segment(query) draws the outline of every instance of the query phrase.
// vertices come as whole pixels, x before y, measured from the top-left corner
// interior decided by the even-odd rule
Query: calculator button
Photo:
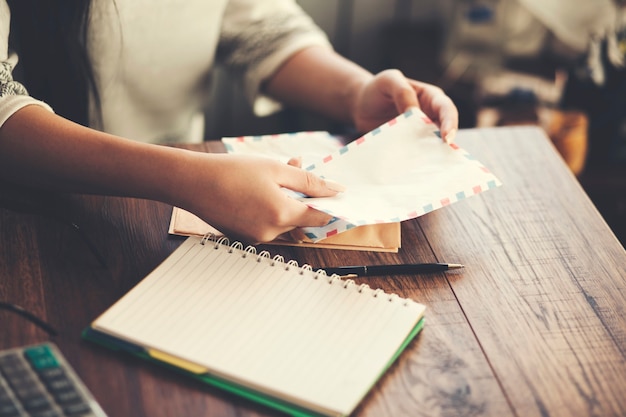
[[[0,364],[0,371],[8,378],[13,376],[17,376],[30,373],[30,371],[26,364],[21,361],[7,361],[7,362]]]
[[[46,410],[44,411],[32,413],[29,417],[64,417],[64,416],[55,410]]]
[[[61,392],[54,393],[54,397],[57,403],[62,404],[60,405],[66,404],[75,403],[83,401],[83,400],[79,393],[74,389],[68,390]]]
[[[15,417],[20,415],[20,413],[15,404],[11,401],[12,402],[0,403],[0,417]]]
[[[59,363],[48,346],[37,346],[39,347],[29,348],[25,350],[24,354],[31,364],[35,370],[58,367]]]
[[[73,384],[71,380],[65,377],[63,378],[56,379],[49,381],[44,382],[48,390],[52,393],[61,392],[73,389]]]
[[[38,370],[37,373],[40,377],[43,380],[48,381],[46,380],[51,380],[62,377],[65,377],[65,373],[61,367],[53,367],[55,368],[50,368]]]
[[[33,413],[28,417],[65,417],[65,416],[57,411],[53,410],[48,410],[37,413]]]
[[[18,348],[5,351],[0,350],[0,417],[107,417],[81,382],[73,372],[72,368],[64,359],[62,355],[53,344],[46,343],[41,345]]]
[[[63,407],[63,411],[68,415],[73,416],[77,416],[84,415],[90,412],[90,410],[89,406],[85,403],[83,402],[79,402],[81,403],[64,405]]]
[[[0,417],[11,417],[20,414],[12,398],[9,394],[8,388],[5,388],[0,381]]]
[[[20,399],[24,408],[28,411],[36,411],[47,410],[52,408],[52,404],[45,395],[38,395],[40,396],[35,396],[24,399]]]
[[[23,362],[20,356],[16,353],[10,353],[0,357],[0,368],[13,364],[17,363],[22,364]]]

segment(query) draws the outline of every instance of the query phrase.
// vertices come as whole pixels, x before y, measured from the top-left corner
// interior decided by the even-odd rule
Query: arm
[[[398,70],[387,70],[375,75],[337,54],[324,34],[293,0],[230,0],[226,11],[222,28],[219,58],[232,74],[242,74],[245,93],[251,101],[257,114],[267,114],[268,109],[257,108],[255,100],[260,92],[286,104],[311,110],[340,121],[352,124],[361,132],[372,130],[411,107],[419,106],[434,122],[438,123],[444,139],[451,141],[457,128],[458,118],[457,110],[450,98],[440,89],[432,85],[408,79]]]
[[[238,157],[225,154],[209,154],[135,142],[97,131],[68,121],[39,106],[31,105],[20,109],[8,119],[0,129],[0,177],[9,181],[64,191],[123,196],[152,199],[181,207],[194,213],[229,236],[251,242],[267,241],[298,226],[320,226],[326,224],[331,217],[286,196],[279,188],[285,187],[314,196],[328,196],[337,194],[323,180],[298,168],[264,158]]]
[[[265,92],[286,103],[309,109],[345,122],[353,123],[359,131],[365,132],[375,128],[411,107],[420,107],[434,121],[440,126],[443,138],[451,142],[458,127],[458,112],[453,102],[442,90],[435,86],[406,78],[397,70],[387,70],[375,75],[370,73],[356,64],[342,57],[330,49],[322,47],[309,47],[295,54],[282,65],[272,76],[265,85]]]

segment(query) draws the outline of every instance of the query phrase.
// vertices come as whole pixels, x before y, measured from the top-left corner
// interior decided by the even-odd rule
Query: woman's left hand
[[[380,72],[363,85],[356,98],[353,110],[353,121],[358,131],[363,132],[370,131],[412,107],[418,107],[434,122],[439,126],[443,139],[448,143],[452,142],[458,128],[458,111],[452,100],[439,87],[426,83],[407,78],[398,70],[393,69]]]

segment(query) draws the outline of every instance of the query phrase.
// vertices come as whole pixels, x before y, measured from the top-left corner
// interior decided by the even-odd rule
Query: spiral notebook
[[[121,349],[177,369],[210,384],[296,416],[341,416],[350,414],[383,374],[422,328],[425,307],[417,302],[333,276],[297,264],[238,243],[192,236],[135,287],[93,322],[84,333],[84,337],[112,348]]]

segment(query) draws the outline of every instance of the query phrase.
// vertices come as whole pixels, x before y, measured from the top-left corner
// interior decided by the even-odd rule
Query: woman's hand
[[[195,214],[230,237],[252,243],[269,241],[281,234],[299,226],[323,226],[331,220],[330,215],[310,208],[303,203],[287,196],[281,188],[286,188],[316,197],[333,196],[343,189],[338,184],[324,180],[298,167],[296,163],[285,164],[268,158],[198,152],[132,141],[90,129],[64,119],[39,106],[27,106],[10,117],[0,129],[0,178],[14,183],[60,191],[123,196],[152,199],[183,208]]]
[[[442,137],[448,144],[452,142],[458,128],[458,112],[452,100],[439,88],[433,85],[406,78],[399,70],[386,70],[381,72],[362,85],[360,90],[357,94],[353,109],[353,118],[356,128],[363,133],[369,131],[413,107],[418,107],[440,127]]]
[[[333,182],[324,180],[311,173],[298,168],[296,163],[286,164],[266,158],[240,155],[210,154],[192,152],[191,157],[191,164],[186,171],[191,175],[179,183],[176,200],[183,203],[182,207],[194,213],[228,236],[248,243],[267,242],[292,229],[304,226],[316,227],[326,225],[333,216],[310,208],[303,203],[288,196],[281,188],[287,188],[311,196],[317,197],[334,196],[344,188]]]
[[[298,107],[307,108],[341,121],[353,124],[360,133],[365,133],[381,125],[412,107],[418,107],[439,126],[443,139],[451,143],[458,128],[458,112],[452,100],[439,88],[433,85],[406,78],[398,69],[388,69],[374,76],[368,71],[327,48],[311,47],[294,54],[265,84],[265,92],[281,101]]]

